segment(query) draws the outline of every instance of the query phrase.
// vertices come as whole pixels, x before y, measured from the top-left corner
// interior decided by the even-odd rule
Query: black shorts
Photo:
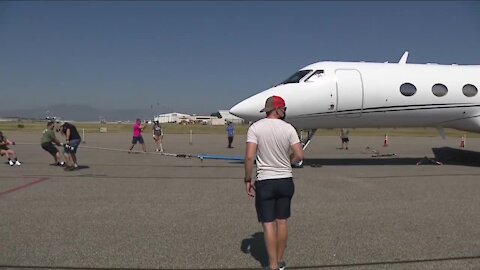
[[[342,142],[349,142],[349,138],[342,138]]]
[[[286,219],[290,217],[290,211],[291,201],[295,189],[293,180],[290,176],[289,178],[273,179],[263,180],[255,182],[256,193],[255,200],[255,205],[257,213],[258,222],[272,222],[276,219]]]
[[[41,147],[52,155],[54,156],[59,152],[57,148],[50,142],[46,142],[48,143],[43,143],[42,142]]]
[[[142,136],[138,137],[133,137],[132,140],[132,144],[136,144],[138,141],[140,144],[144,144],[144,141]]]

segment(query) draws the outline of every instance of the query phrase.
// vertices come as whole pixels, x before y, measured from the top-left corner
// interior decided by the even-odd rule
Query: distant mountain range
[[[134,120],[139,117],[143,120],[153,119],[153,115],[162,113],[164,112],[152,112],[151,110],[137,109],[100,110],[89,105],[76,105],[58,104],[49,106],[28,109],[6,110],[0,110],[0,118],[18,118],[41,119],[45,119],[46,116],[60,118],[64,120],[81,121],[99,121],[103,118],[107,121],[119,121]]]

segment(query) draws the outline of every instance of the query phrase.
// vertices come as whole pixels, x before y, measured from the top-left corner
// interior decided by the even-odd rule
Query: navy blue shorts
[[[133,137],[132,142],[132,144],[136,144],[138,141],[140,144],[144,144],[144,141],[142,136],[138,137]]]
[[[286,219],[290,217],[291,200],[295,189],[293,180],[290,176],[289,178],[273,179],[263,180],[255,182],[256,193],[255,198],[255,206],[256,208],[258,221],[263,223],[268,222],[272,222],[276,219]]]
[[[71,153],[76,154],[77,150],[81,140],[79,139],[74,139],[69,141],[69,146],[73,148],[74,149],[68,148],[64,148],[64,153]]]

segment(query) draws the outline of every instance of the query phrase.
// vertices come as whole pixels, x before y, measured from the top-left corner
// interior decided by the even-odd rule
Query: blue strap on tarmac
[[[238,156],[231,156],[213,155],[209,155],[201,154],[196,156],[202,160],[207,159],[227,160],[234,161],[244,161],[244,157]]]

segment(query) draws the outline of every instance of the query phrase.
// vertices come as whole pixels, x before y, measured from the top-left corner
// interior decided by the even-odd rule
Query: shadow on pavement
[[[437,160],[445,164],[454,165],[458,165],[471,166],[480,167],[480,152],[471,151],[467,150],[448,147],[444,147],[440,148],[431,148]]]
[[[264,240],[264,233],[262,232],[256,232],[248,238],[242,240],[241,245],[241,251],[247,254],[249,254],[262,265],[262,267],[268,265],[268,256],[265,245]]]
[[[432,148],[433,157],[424,156],[403,158],[393,154],[387,155],[380,155],[375,157],[359,158],[331,158],[309,159],[305,159],[303,165],[306,166],[316,167],[327,166],[356,165],[360,166],[381,165],[433,165],[438,164],[434,161],[440,162],[446,165],[456,165],[480,167],[480,152],[471,151],[467,150],[448,147],[443,147],[441,148]]]
[[[319,165],[326,166],[356,165],[364,166],[369,165],[414,165],[418,163],[424,157],[412,158],[406,158],[390,157],[386,158],[382,157],[380,158],[334,158],[328,159],[330,158],[320,159],[305,159],[303,164],[305,165],[303,166],[322,167]]]

